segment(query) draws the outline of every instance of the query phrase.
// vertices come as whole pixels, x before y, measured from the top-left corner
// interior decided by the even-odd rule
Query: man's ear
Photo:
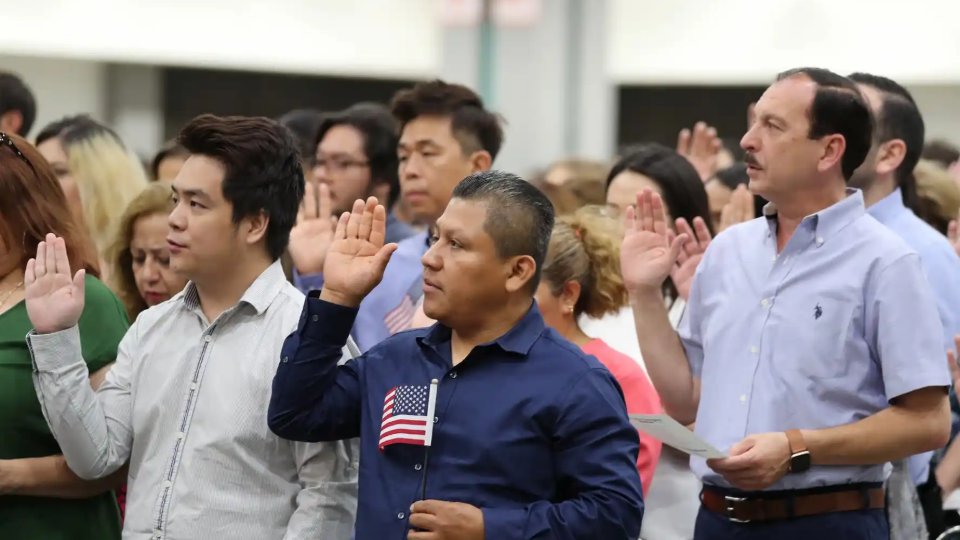
[[[523,255],[508,259],[505,263],[507,276],[506,283],[506,290],[512,293],[520,290],[528,286],[536,273],[536,264],[533,258],[527,255]]]
[[[261,211],[243,219],[243,224],[245,230],[242,231],[246,238],[245,239],[248,244],[255,244],[266,236],[269,224],[269,217],[265,212]]]
[[[483,150],[472,153],[469,159],[470,159],[472,173],[476,173],[488,170],[492,167],[492,158],[489,152]]]

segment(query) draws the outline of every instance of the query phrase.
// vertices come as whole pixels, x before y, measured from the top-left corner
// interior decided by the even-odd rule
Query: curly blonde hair
[[[574,307],[574,315],[586,314],[597,319],[607,314],[615,313],[628,304],[628,294],[620,272],[620,225],[618,220],[607,213],[605,208],[598,206],[586,206],[571,214],[558,217],[553,230],[542,274],[544,281],[554,295],[559,296],[568,282],[577,282],[581,288],[580,295]]]
[[[139,219],[157,214],[169,214],[172,208],[171,193],[171,184],[167,182],[155,182],[147,185],[128,205],[120,219],[116,236],[107,253],[107,259],[111,267],[111,288],[123,302],[127,309],[130,320],[133,321],[147,306],[137,287],[133,270],[133,259],[130,247],[133,237],[135,224]]]

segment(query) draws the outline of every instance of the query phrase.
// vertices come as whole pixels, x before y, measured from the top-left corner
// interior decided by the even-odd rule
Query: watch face
[[[791,472],[796,473],[801,473],[807,471],[811,466],[811,457],[809,451],[805,451],[793,455],[791,458]]]

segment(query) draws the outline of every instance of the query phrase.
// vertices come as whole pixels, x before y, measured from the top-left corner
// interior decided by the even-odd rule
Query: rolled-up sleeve
[[[563,498],[562,502],[540,501],[523,508],[482,508],[486,538],[500,540],[554,539],[559,540],[635,540],[639,537],[644,508],[641,484],[636,464],[639,448],[638,431],[630,425],[622,395],[612,375],[604,369],[592,369],[565,392],[557,423],[555,459],[554,465],[558,482],[557,491]]]
[[[133,440],[130,380],[137,339],[137,323],[135,323],[120,342],[116,360],[96,394],[90,386],[88,368],[82,356],[79,330],[76,326],[60,332],[41,335],[31,332],[27,338],[34,369],[33,378],[36,392],[44,415],[70,468],[78,477],[88,480],[102,478],[116,471],[128,460]]]
[[[928,387],[949,387],[951,382],[943,344],[943,332],[935,298],[921,267],[919,257],[912,253],[898,258],[880,271],[879,277],[868,285],[865,322],[869,343],[874,344],[881,365],[886,397],[890,400],[913,391]]]
[[[286,338],[281,350],[280,361],[274,380],[268,415],[268,426],[276,435],[290,440],[310,442],[332,441],[359,437],[362,399],[360,384],[361,357],[339,364],[358,310],[320,300],[318,292],[312,292],[306,300],[297,330]]]

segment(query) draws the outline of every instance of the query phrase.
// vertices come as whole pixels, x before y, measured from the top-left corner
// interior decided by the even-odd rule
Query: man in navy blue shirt
[[[637,540],[643,514],[641,484],[635,463],[639,449],[639,435],[629,422],[622,394],[613,377],[599,362],[546,326],[533,300],[554,221],[553,206],[534,186],[511,174],[489,171],[470,175],[459,184],[437,225],[431,249],[424,255],[424,311],[437,325],[396,334],[356,359],[337,366],[362,298],[376,286],[396,245],[384,243],[385,210],[375,200],[359,201],[341,218],[324,267],[324,290],[307,298],[299,327],[284,343],[270,403],[269,426],[279,436],[298,441],[329,441],[361,437],[361,449],[356,540],[469,540],[574,539]]]

